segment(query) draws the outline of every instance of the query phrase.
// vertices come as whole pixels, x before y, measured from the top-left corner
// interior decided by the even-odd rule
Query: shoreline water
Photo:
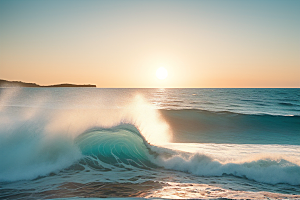
[[[141,183],[122,183],[90,182],[85,184],[73,182],[68,182],[63,184],[54,190],[49,190],[36,193],[31,193],[31,191],[11,191],[2,190],[1,198],[6,199],[71,199],[75,198],[86,199],[116,198],[129,199],[127,198],[160,199],[221,199],[219,198],[225,199],[300,199],[300,194],[286,194],[264,191],[238,190],[231,188],[226,189],[222,187],[207,184],[191,183],[165,182],[159,181],[148,181]]]

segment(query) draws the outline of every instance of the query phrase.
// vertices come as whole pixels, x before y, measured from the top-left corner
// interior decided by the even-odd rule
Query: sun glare
[[[161,67],[157,69],[156,73],[156,77],[161,80],[165,79],[168,75],[168,74],[167,70],[163,67]]]

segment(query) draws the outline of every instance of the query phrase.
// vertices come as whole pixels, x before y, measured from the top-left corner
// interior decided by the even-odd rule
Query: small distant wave
[[[174,100],[170,102],[177,103],[184,103],[184,101],[178,100]]]
[[[194,113],[192,112],[204,113],[209,114],[209,113],[217,115],[231,115],[248,116],[253,116],[253,117],[257,116],[274,117],[279,117],[286,116],[288,115],[277,114],[263,113],[247,114],[249,113],[236,112],[235,110],[227,111],[215,111],[203,109],[191,108],[193,109],[172,109],[175,111],[189,112]],[[229,105],[230,106],[228,107],[233,106],[239,107],[239,105]],[[166,110],[164,109],[159,109],[164,112]],[[295,116],[300,116],[300,115],[292,115]],[[265,105],[267,104],[262,104]]]
[[[231,104],[225,107],[233,108],[240,107],[241,107],[241,105],[235,104]]]
[[[255,103],[255,105],[262,106],[269,106],[267,104],[261,103]]]
[[[203,102],[204,104],[208,104],[213,105],[215,103],[209,102]]]
[[[300,100],[298,99],[292,99],[288,98],[290,99],[279,99],[277,100],[281,102],[284,101],[282,102],[286,101],[299,102]]]
[[[277,104],[280,104],[278,105],[289,106],[296,106],[298,105],[291,103],[281,102]]]
[[[288,93],[286,92],[276,92],[277,95],[288,95]]]
[[[241,99],[241,101],[250,102],[256,102],[258,100],[246,99]]]

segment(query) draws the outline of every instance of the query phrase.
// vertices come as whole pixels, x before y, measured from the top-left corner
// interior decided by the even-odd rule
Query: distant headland
[[[0,80],[0,87],[96,87],[96,85],[89,84],[81,85],[65,83],[63,84],[50,85],[46,86],[42,86],[35,83],[29,83],[18,81],[9,81],[1,79]]]

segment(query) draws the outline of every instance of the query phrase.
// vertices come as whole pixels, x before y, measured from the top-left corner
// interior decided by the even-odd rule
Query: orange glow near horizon
[[[252,1],[238,2],[230,0],[226,1],[185,1],[167,2],[145,1],[141,2],[133,1],[122,2],[118,1],[101,2],[89,1],[50,1],[44,2],[30,1],[19,1],[14,3],[4,0],[0,4],[0,79],[33,82],[42,85],[47,85],[63,83],[86,84],[95,84],[99,87],[110,88],[155,88],[164,87],[169,88],[260,87],[300,87],[300,29],[298,25],[300,15],[297,9],[300,5],[300,1],[270,1],[260,2]],[[157,80],[156,71],[160,66],[164,66],[168,71],[168,77],[163,80]]]

